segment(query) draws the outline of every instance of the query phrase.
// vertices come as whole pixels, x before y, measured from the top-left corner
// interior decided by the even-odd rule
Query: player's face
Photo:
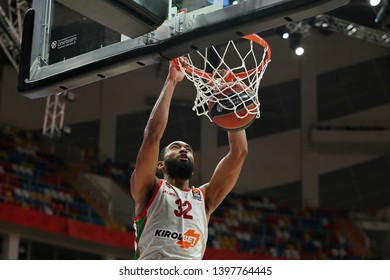
[[[173,178],[188,179],[192,177],[194,170],[194,164],[193,151],[190,145],[184,142],[180,141],[176,141],[167,146],[165,151],[164,164],[166,168],[166,173]]]
[[[165,152],[165,158],[176,158],[182,161],[192,161],[193,163],[193,151],[192,147],[188,144],[184,142],[180,141],[175,141],[168,145]]]

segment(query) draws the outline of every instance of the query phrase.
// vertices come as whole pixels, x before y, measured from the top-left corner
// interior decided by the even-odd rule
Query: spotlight
[[[319,16],[321,17],[317,17],[317,19],[320,19],[314,24],[318,27],[324,28],[328,28],[330,25],[330,18],[328,17],[323,17]]]
[[[390,22],[390,0],[385,0],[377,13],[375,20],[375,22],[383,27],[387,26]]]
[[[369,3],[370,1],[370,5],[374,7],[380,4],[381,0],[370,0]]]
[[[275,29],[276,33],[284,39],[288,39],[290,35],[289,29],[285,26],[281,26]]]
[[[381,36],[381,40],[382,39],[384,43],[390,43],[390,37],[388,35],[384,34]]]
[[[322,28],[328,28],[330,24],[328,23],[330,22],[326,22],[324,21],[321,25]]]
[[[356,31],[357,33],[357,29],[353,24],[349,24],[347,27],[347,34],[348,36],[352,36]]]
[[[290,36],[290,48],[294,51],[296,55],[300,56],[304,53],[304,49],[301,45],[301,42],[302,34],[298,33],[292,33]]]
[[[304,48],[300,46],[295,49],[295,54],[299,56],[303,55],[304,53]]]

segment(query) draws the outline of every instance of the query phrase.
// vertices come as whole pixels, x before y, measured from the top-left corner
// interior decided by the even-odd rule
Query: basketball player
[[[226,156],[219,162],[209,182],[198,188],[190,186],[189,181],[194,171],[194,160],[193,151],[190,145],[182,141],[174,141],[163,149],[159,156],[159,145],[168,121],[169,110],[174,90],[177,84],[183,80],[184,74],[175,68],[171,62],[169,72],[159,97],[152,111],[146,126],[143,139],[136,161],[135,169],[131,177],[131,194],[135,202],[135,216],[134,220],[135,234],[135,259],[202,259],[206,246],[208,235],[208,224],[210,216],[236,184],[248,150],[245,130],[228,132],[229,144],[230,149]],[[159,179],[155,176],[156,168],[163,174],[163,179]]]

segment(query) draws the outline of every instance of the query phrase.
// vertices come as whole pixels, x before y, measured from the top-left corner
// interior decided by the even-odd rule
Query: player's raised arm
[[[172,97],[176,84],[183,79],[184,75],[170,64],[169,72],[159,97],[154,106],[151,113],[145,129],[142,143],[137,156],[135,168],[131,177],[130,184],[130,191],[136,205],[136,215],[140,213],[146,205],[150,193],[155,187],[157,180],[155,174],[157,166],[160,141],[165,130],[168,120],[170,106]]]
[[[216,209],[227,195],[234,187],[238,179],[244,162],[248,152],[247,140],[245,130],[239,130],[241,131],[228,132],[229,142],[229,152],[218,164],[209,182],[202,186],[206,194],[206,207],[207,215],[210,216],[212,212]]]

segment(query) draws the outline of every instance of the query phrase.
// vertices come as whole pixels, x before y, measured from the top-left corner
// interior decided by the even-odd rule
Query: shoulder
[[[197,188],[198,189],[205,195],[207,191],[207,186],[208,188],[209,183],[206,183]]]
[[[142,213],[148,208],[158,195],[159,191],[162,187],[164,185],[164,181],[159,179],[158,180],[156,179],[154,187],[153,187],[149,189],[145,189],[145,191],[142,196],[139,196],[137,200],[133,197],[135,204],[135,216],[137,216],[141,213]]]

